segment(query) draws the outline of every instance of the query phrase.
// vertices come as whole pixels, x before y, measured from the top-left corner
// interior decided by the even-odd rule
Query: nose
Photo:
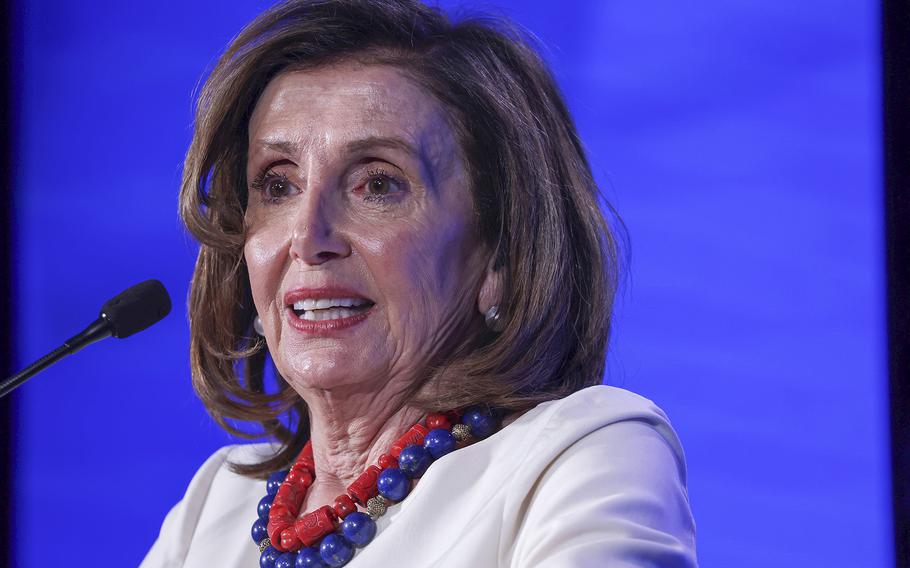
[[[311,188],[301,196],[300,205],[294,220],[290,245],[290,254],[292,261],[299,261],[308,265],[317,266],[334,259],[348,257],[351,253],[350,243],[338,229],[335,209],[331,203],[327,203],[328,192]]]

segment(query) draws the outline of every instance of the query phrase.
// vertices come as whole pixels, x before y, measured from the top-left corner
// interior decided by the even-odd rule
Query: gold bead
[[[461,442],[465,442],[470,438],[471,434],[470,428],[464,424],[455,424],[452,428],[451,432],[456,441]]]
[[[259,543],[259,547],[260,553],[264,552],[270,545],[271,547],[271,543],[270,538],[266,537]]]
[[[367,502],[367,509],[370,515],[374,520],[380,517],[386,513],[388,507],[389,501],[382,496],[377,496],[370,498]]]

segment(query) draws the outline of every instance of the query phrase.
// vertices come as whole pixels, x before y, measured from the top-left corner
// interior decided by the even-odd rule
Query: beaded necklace
[[[260,549],[260,568],[337,568],[345,565],[353,558],[356,548],[361,548],[372,542],[377,530],[375,520],[384,515],[389,506],[404,499],[410,491],[412,481],[421,477],[433,461],[476,439],[486,438],[498,428],[498,419],[484,407],[470,407],[461,414],[454,412],[429,414],[423,422],[415,424],[380,457],[377,464],[369,466],[334,502],[334,506],[323,506],[298,518],[301,506],[309,488],[315,480],[315,466],[311,443],[307,443],[297,460],[289,470],[276,472],[269,476],[266,486],[267,494],[260,501],[257,508],[258,517],[251,528],[251,537]],[[366,514],[358,509],[358,505],[366,509]]]

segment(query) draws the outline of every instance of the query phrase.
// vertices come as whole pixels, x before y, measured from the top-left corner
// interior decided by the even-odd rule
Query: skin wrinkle
[[[392,66],[341,64],[282,74],[269,84],[254,110],[249,127],[248,181],[255,180],[268,165],[288,179],[292,192],[271,204],[260,191],[251,190],[245,218],[247,237],[244,250],[254,301],[264,326],[269,350],[280,373],[308,404],[318,479],[308,494],[304,510],[330,502],[409,427],[420,419],[423,411],[409,406],[405,396],[440,353],[483,325],[478,295],[493,275],[488,269],[489,255],[476,235],[474,211],[461,151],[437,101]],[[328,285],[347,287],[375,302],[368,319],[331,337],[310,337],[289,327],[283,299],[288,290]],[[404,191],[377,207],[352,190],[363,186],[364,159],[371,158],[366,170],[382,170],[405,181]],[[405,146],[369,141],[404,140]]]

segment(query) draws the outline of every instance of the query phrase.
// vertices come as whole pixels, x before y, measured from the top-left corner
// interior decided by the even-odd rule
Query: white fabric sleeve
[[[573,443],[550,464],[531,493],[522,500],[526,509],[513,552],[511,568],[529,568],[542,566],[555,568],[696,568],[695,531],[685,485],[685,463],[677,440],[667,424],[654,424],[640,420],[625,420],[604,426]],[[667,431],[661,432],[657,429],[665,426]]]
[[[211,456],[206,461],[196,473],[190,483],[182,500],[173,507],[164,519],[159,536],[141,564],[139,568],[178,568],[183,566],[201,513],[206,502],[214,477],[224,465],[233,446],[228,446],[220,449]]]

